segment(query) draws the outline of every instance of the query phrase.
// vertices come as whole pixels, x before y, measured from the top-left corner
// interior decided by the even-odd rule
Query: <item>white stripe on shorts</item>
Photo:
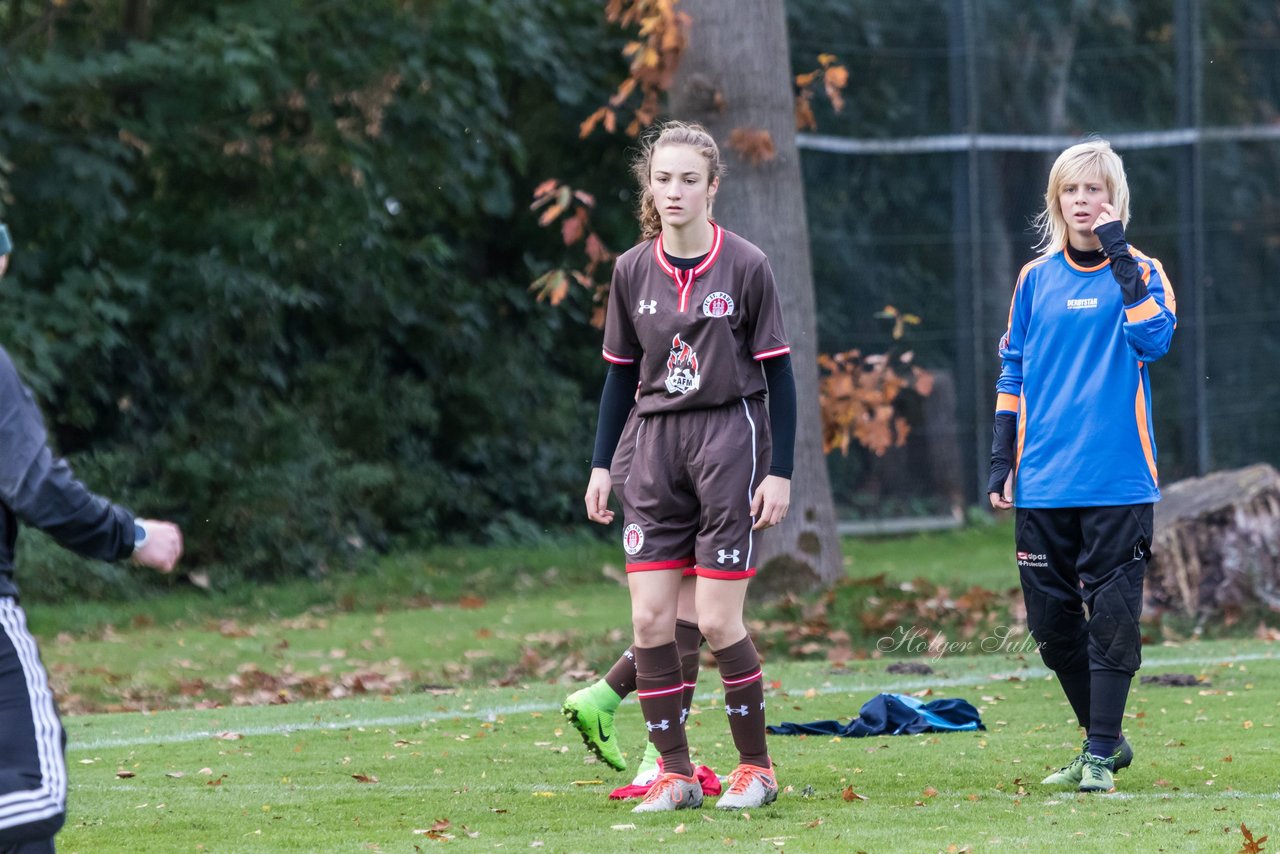
[[[751,455],[752,471],[747,494],[747,506],[749,512],[753,498],[752,491],[755,479],[757,461],[757,436],[756,425],[750,414],[747,401],[744,397],[741,401],[744,408],[744,413],[751,429]],[[748,532],[747,553],[745,567],[749,571],[752,566],[753,542],[754,526],[756,519],[752,516],[752,524]]]
[[[0,830],[44,820],[65,811],[67,776],[61,741],[61,728],[45,672],[40,662],[34,639],[27,629],[24,612],[11,597],[0,597],[0,627],[14,646],[25,679],[35,733],[36,750],[42,781],[38,788],[0,794]]]

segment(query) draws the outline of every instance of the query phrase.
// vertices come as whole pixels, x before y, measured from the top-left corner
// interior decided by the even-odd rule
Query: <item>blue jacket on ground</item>
[[[767,727],[768,733],[778,735],[794,735],[805,734],[859,737],[874,735],[911,735],[927,732],[964,731],[985,730],[976,708],[963,699],[942,699],[924,703],[909,695],[881,693],[862,706],[858,717],[846,725],[833,720],[819,721],[806,724],[784,723]]]

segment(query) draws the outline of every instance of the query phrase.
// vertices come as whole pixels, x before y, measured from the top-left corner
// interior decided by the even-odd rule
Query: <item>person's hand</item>
[[[0,278],[2,278],[7,270],[7,267],[9,263],[9,254],[5,254],[0,256]]]
[[[1096,233],[1099,227],[1111,222],[1119,222],[1119,218],[1116,214],[1115,208],[1110,203],[1103,203],[1101,206],[1101,211],[1090,228]]]
[[[1007,510],[1013,507],[1012,491],[1013,479],[1013,474],[1011,471],[1005,480],[1002,493],[989,493],[990,502],[993,509],[1000,510]]]
[[[757,519],[752,530],[762,530],[779,523],[786,517],[790,502],[790,480],[779,476],[769,475],[761,483],[754,494],[751,505],[751,515]]]
[[[137,519],[137,523],[143,527],[146,532],[145,541],[134,552],[133,559],[136,563],[156,569],[163,573],[171,572],[182,555],[183,549],[182,533],[178,526],[170,522],[144,519]]]
[[[588,517],[591,521],[606,525],[612,522],[615,514],[608,506],[609,497],[611,492],[611,476],[608,468],[597,467],[592,469],[585,497],[585,503]]]

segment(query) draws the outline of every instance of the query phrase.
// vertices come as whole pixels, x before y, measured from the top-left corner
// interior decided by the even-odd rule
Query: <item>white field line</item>
[[[233,730],[244,736],[285,736],[297,733],[411,725],[433,722],[469,719],[492,721],[507,715],[538,712],[547,713],[559,710],[559,703],[531,702],[515,705],[495,706],[464,710],[364,718],[354,718],[331,722],[309,721],[252,727]],[[894,690],[899,692],[913,689],[968,686],[1008,680],[1012,676],[1026,681],[1051,675],[1044,667],[1030,667],[1002,673],[974,674],[962,677],[895,682],[890,679],[873,684],[826,685],[813,689],[819,694],[857,693],[883,690],[890,681]],[[86,751],[137,746],[175,744],[210,739],[232,727],[216,730],[203,730],[181,733],[156,733],[125,737],[79,740],[69,733],[68,751]],[[1280,661],[1275,654],[1252,653],[1235,656],[1187,657],[1146,661],[1147,668],[1221,664],[1265,660]],[[697,695],[698,700],[710,700],[720,695],[707,692]]]
[[[1092,803],[1095,799],[1151,801],[1195,800],[1216,801],[1280,801],[1280,792],[1207,791],[1203,792],[1121,792],[1084,795],[1069,790],[1021,795],[1007,791],[993,791],[988,788],[982,790],[981,800],[1020,800],[1025,808]],[[428,794],[445,790],[452,793],[456,784],[442,778],[438,784],[408,783],[401,784],[380,782],[376,790]],[[292,781],[288,784],[290,797],[299,792],[340,791],[351,792],[353,784],[347,782],[310,784]],[[225,783],[225,791],[232,793],[259,791],[280,796],[281,786],[278,782],[266,783]],[[139,793],[139,787],[113,782],[99,784],[73,782],[72,788]],[[953,800],[956,806],[969,806],[972,790],[959,791],[942,791],[936,797],[938,804]],[[510,787],[468,785],[468,790],[472,795],[497,794],[511,795]],[[538,791],[574,791],[590,787],[561,783],[529,788],[530,796]],[[168,796],[169,800],[193,789],[176,784]],[[195,795],[200,796],[203,791],[197,790]]]

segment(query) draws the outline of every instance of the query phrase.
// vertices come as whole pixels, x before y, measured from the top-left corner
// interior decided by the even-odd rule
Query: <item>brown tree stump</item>
[[[1155,537],[1145,585],[1146,605],[1154,615],[1171,612],[1195,619],[1197,624],[1232,622],[1243,615],[1269,610],[1280,612],[1280,472],[1269,465],[1261,464],[1180,481],[1162,489],[1163,498],[1155,507]]]

